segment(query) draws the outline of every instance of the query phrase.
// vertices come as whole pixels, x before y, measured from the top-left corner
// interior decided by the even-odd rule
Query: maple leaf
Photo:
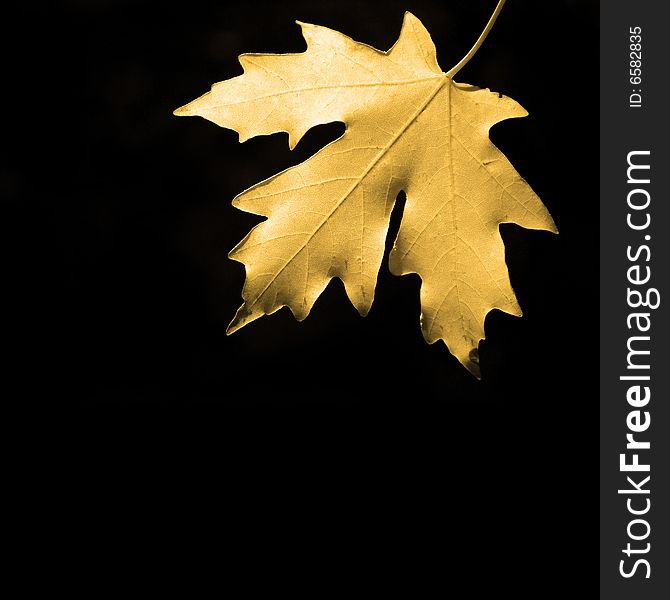
[[[228,328],[229,333],[286,305],[298,320],[304,319],[331,279],[339,276],[351,301],[362,316],[371,309],[393,206],[401,189],[406,195],[406,204],[389,263],[392,274],[417,273],[421,279],[421,328],[428,344],[441,339],[464,366],[479,378],[478,343],[484,336],[485,315],[494,308],[520,317],[521,311],[509,281],[499,224],[515,223],[526,228],[557,232],[551,217],[535,193],[488,138],[490,126],[505,119],[528,114],[516,101],[492,91],[454,82],[453,76],[481,44],[502,5],[502,1],[469,55],[448,73],[441,71],[430,35],[416,16],[406,12],[398,41],[385,53],[324,27],[299,22],[308,50],[298,54],[241,54],[242,75],[213,85],[211,91],[174,112],[178,115],[198,115],[238,132],[240,141],[260,135],[287,131],[291,150],[311,127],[340,120],[347,126],[344,135],[304,162],[239,193],[232,204],[244,211],[266,217],[228,255],[246,266],[243,303]]]

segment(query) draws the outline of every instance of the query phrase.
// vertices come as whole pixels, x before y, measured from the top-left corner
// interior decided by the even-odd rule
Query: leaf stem
[[[453,78],[469,61],[476,53],[483,43],[493,26],[504,5],[506,0],[499,0],[495,9],[486,26],[473,46],[469,51],[447,74],[447,76]]]

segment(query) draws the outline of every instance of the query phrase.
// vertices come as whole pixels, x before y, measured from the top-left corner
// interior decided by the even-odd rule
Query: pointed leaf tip
[[[173,111],[173,115],[176,116],[190,116],[192,113],[190,109],[188,108],[191,104],[187,104],[178,108]]]

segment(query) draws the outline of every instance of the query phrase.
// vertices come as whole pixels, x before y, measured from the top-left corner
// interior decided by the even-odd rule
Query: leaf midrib
[[[392,81],[388,82],[382,81],[374,82],[343,84],[332,84],[288,89],[283,91],[257,96],[236,102],[216,104],[210,108],[217,108],[233,106],[261,100],[269,98],[283,96],[288,94],[332,89],[389,86],[396,86],[409,85],[437,79],[442,79],[445,75],[436,75],[430,77],[415,79]]]
[[[406,122],[399,132],[393,137],[389,144],[383,147],[380,151],[373,159],[365,170],[356,180],[356,181],[342,197],[335,206],[309,235],[305,242],[285,263],[270,280],[256,297],[249,305],[249,308],[254,307],[286,268],[307,246],[313,238],[342,205],[344,202],[377,164],[381,159],[396,143],[416,120],[420,114],[424,112],[439,92],[451,79],[444,74],[438,77],[427,78],[427,80],[440,78],[440,83],[432,90],[425,100]]]

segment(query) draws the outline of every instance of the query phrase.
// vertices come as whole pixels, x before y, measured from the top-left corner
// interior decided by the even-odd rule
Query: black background
[[[585,574],[595,579],[597,432],[597,90],[598,2],[508,2],[487,41],[457,80],[505,93],[524,105],[531,116],[495,125],[490,136],[547,205],[561,233],[557,236],[508,225],[502,229],[512,283],[525,316],[520,319],[495,311],[486,318],[487,339],[479,346],[483,380],[475,380],[440,343],[428,347],[419,331],[419,278],[390,276],[385,258],[371,314],[361,319],[349,302],[339,281],[332,281],[306,321],[297,324],[286,308],[226,338],[225,329],[240,301],[244,267],[227,259],[227,253],[259,219],[231,208],[230,200],[245,188],[303,160],[343,131],[337,123],[312,130],[291,153],[284,133],[238,143],[236,134],[199,118],[176,119],[171,111],[207,91],[212,83],[242,73],[236,57],[243,52],[299,52],[305,48],[295,19],[325,25],[382,50],[396,40],[405,9],[419,17],[434,39],[445,72],[467,52],[495,7],[493,1],[279,2],[139,2],[83,1],[26,6],[14,22],[26,32],[10,52],[12,74],[18,77],[13,109],[5,113],[7,152],[0,180],[6,203],[20,289],[38,289],[20,300],[29,317],[16,317],[30,371],[26,389],[39,388],[56,413],[76,403],[73,419],[83,454],[99,435],[106,441],[105,470],[121,456],[134,455],[140,480],[169,456],[185,457],[187,448],[212,445],[193,462],[211,464],[205,478],[225,487],[228,499],[255,506],[253,521],[278,522],[277,500],[296,488],[285,470],[301,465],[298,479],[310,492],[291,503],[296,513],[321,509],[315,528],[352,526],[348,552],[364,556],[367,536],[393,544],[407,533],[428,536],[411,544],[431,573],[446,568],[475,587],[493,585],[530,595],[531,583],[567,591]],[[246,496],[229,471],[267,486],[263,494]],[[400,497],[412,503],[386,512]],[[140,438],[143,451],[129,451]],[[357,516],[341,518],[345,507]]]

